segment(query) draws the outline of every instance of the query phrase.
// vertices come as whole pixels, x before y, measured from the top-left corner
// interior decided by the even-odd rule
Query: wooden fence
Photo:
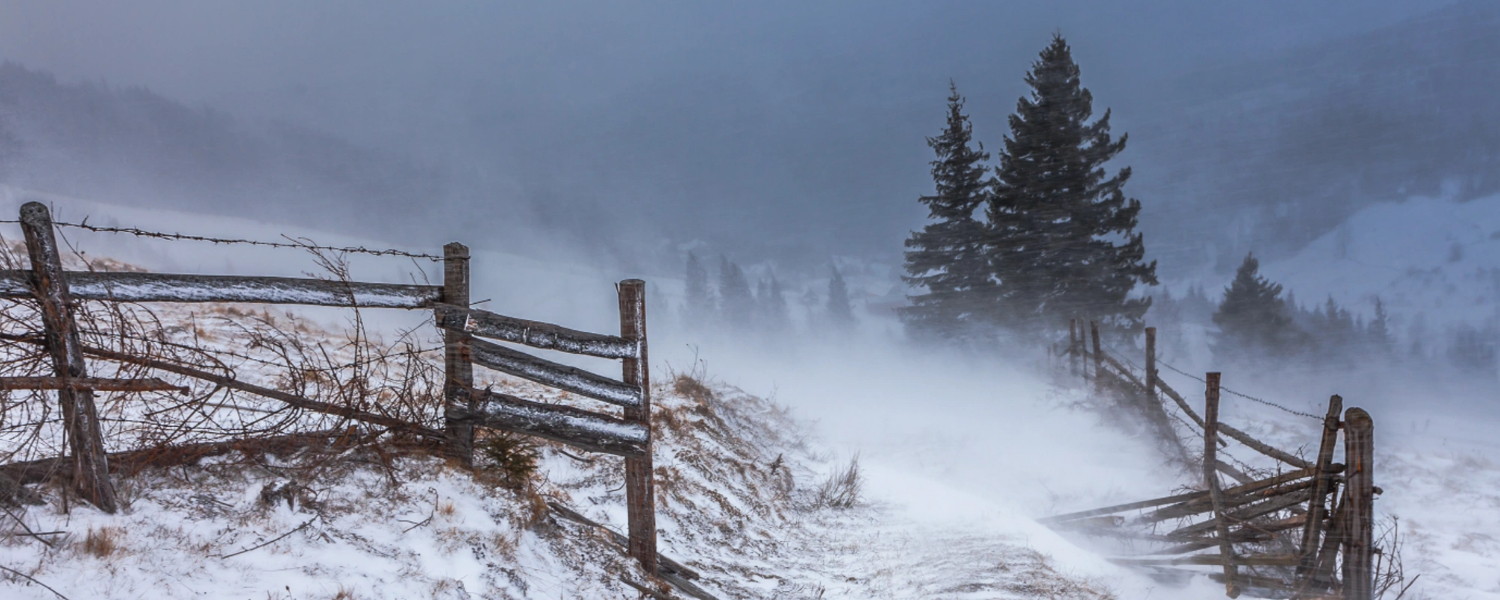
[[[1061,352],[1071,373],[1092,382],[1092,389],[1118,397],[1124,405],[1139,411],[1169,443],[1184,448],[1169,420],[1172,409],[1157,393],[1171,400],[1190,430],[1201,433],[1201,459],[1182,454],[1186,465],[1201,469],[1202,490],[1044,518],[1042,522],[1054,528],[1128,541],[1137,553],[1112,559],[1164,579],[1191,577],[1196,573],[1183,567],[1209,566],[1221,569],[1208,575],[1226,585],[1226,595],[1233,598],[1247,592],[1263,597],[1314,599],[1372,600],[1374,592],[1373,496],[1381,492],[1373,484],[1373,420],[1362,408],[1342,409],[1342,397],[1331,396],[1322,424],[1318,455],[1311,461],[1267,444],[1219,420],[1221,373],[1206,373],[1202,416],[1158,375],[1154,328],[1146,328],[1145,372],[1139,377],[1101,347],[1097,323],[1090,323],[1091,349],[1085,344],[1079,321],[1072,324],[1067,348]],[[1277,474],[1256,478],[1221,459],[1218,453],[1233,440],[1278,462]],[[1334,462],[1340,430],[1344,439],[1344,463]],[[1238,485],[1224,489],[1219,475],[1232,477]]]
[[[443,286],[384,284],[290,278],[65,271],[48,208],[34,201],[21,207],[20,220],[32,269],[0,272],[0,298],[35,299],[42,319],[43,340],[7,339],[13,343],[41,343],[50,356],[54,377],[0,377],[0,389],[56,389],[70,456],[48,462],[49,466],[67,465],[76,493],[103,511],[113,513],[119,506],[93,392],[178,389],[157,379],[106,379],[90,377],[85,357],[127,363],[211,382],[216,385],[272,399],[302,409],[368,423],[437,443],[448,456],[467,466],[472,464],[476,427],[538,436],[589,451],[624,456],[628,512],[628,552],[648,572],[668,580],[692,578],[694,574],[667,560],[662,570],[656,548],[650,414],[651,410],[644,281],[633,279],[618,283],[620,334],[589,333],[470,308],[470,256],[466,246],[454,242],[444,247]],[[431,310],[444,335],[444,408],[442,429],[267,388],[182,364],[82,345],[74,313],[75,300],[190,303],[227,302]],[[474,385],[474,364],[623,408],[621,417],[479,389]],[[480,338],[575,354],[622,361],[622,376],[618,380],[546,360]],[[24,483],[38,478],[48,470],[28,463],[4,466]],[[114,456],[132,461],[134,452]]]

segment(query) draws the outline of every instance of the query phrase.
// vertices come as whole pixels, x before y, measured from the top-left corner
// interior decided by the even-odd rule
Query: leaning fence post
[[[1312,576],[1323,531],[1323,521],[1328,515],[1327,498],[1332,485],[1331,465],[1336,444],[1342,409],[1342,398],[1336,394],[1330,398],[1328,411],[1324,420],[1319,453],[1314,473],[1314,486],[1303,530],[1303,537],[1300,549],[1302,557],[1296,572],[1299,580],[1308,581]]]
[[[1217,451],[1218,415],[1221,373],[1211,372],[1206,374],[1205,412],[1204,416],[1205,428],[1205,444],[1203,464],[1205,483],[1209,491],[1224,570],[1227,597],[1237,598],[1240,593],[1237,581],[1237,568],[1224,512],[1222,492],[1217,474]]]
[[[1069,325],[1069,336],[1070,341],[1069,348],[1071,373],[1074,377],[1079,375],[1079,365],[1081,345],[1079,342],[1078,327],[1078,318],[1071,318]]]
[[[1145,330],[1145,343],[1146,347],[1145,368],[1145,386],[1147,395],[1155,402],[1157,398],[1156,391],[1157,372],[1156,371],[1156,327],[1147,327]]]
[[[626,458],[626,497],[629,538],[628,543],[629,554],[637,560],[646,572],[656,574],[658,564],[654,507],[654,491],[651,435],[647,441],[645,454],[639,458]],[[643,423],[650,430],[651,404],[647,344],[645,282],[638,279],[620,281],[618,288],[621,328],[621,337],[637,342],[637,355],[623,360],[623,382],[640,387],[641,402],[638,407],[624,409],[625,420]]]
[[[61,379],[88,377],[77,328],[70,306],[70,294],[48,209],[40,202],[28,202],[20,208],[20,219],[33,273],[32,282],[43,320],[45,343],[57,375]],[[117,511],[117,497],[109,476],[108,463],[92,390],[65,387],[57,391],[66,433],[72,454],[74,485],[83,498],[108,513]]]
[[[466,418],[477,406],[479,399],[470,393],[473,388],[473,366],[470,358],[467,334],[444,328],[444,368],[445,432],[448,437],[447,455],[467,467],[473,464],[474,427]],[[470,254],[467,245],[455,242],[444,246],[443,279],[443,303],[467,309],[470,303]]]
[[[1104,387],[1104,382],[1101,376],[1103,369],[1103,357],[1098,326],[1097,322],[1090,320],[1090,332],[1092,339],[1094,358],[1095,385],[1096,391],[1102,392]]]
[[[1342,564],[1344,600],[1371,600],[1373,592],[1373,428],[1373,421],[1367,412],[1359,408],[1351,408],[1345,414],[1345,425],[1347,521],[1348,529],[1344,539],[1346,545]]]

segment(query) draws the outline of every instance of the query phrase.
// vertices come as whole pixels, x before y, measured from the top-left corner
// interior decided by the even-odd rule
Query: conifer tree
[[[1005,138],[986,214],[990,226],[989,251],[999,284],[996,313],[1001,322],[1023,331],[1042,331],[1064,327],[1069,317],[1079,316],[1096,319],[1119,331],[1137,330],[1151,299],[1128,297],[1136,285],[1156,285],[1155,262],[1145,263],[1143,237],[1135,232],[1141,202],[1127,198],[1122,191],[1132,172],[1127,166],[1109,178],[1103,166],[1125,148],[1127,135],[1116,141],[1110,136],[1109,111],[1092,123],[1092,94],[1080,84],[1080,71],[1065,40],[1056,34],[1024,79],[1031,87],[1031,95],[1019,99],[1016,112],[1009,117],[1010,135]]]
[[[854,319],[846,283],[836,267],[833,267],[828,289],[827,310],[830,320],[836,327],[844,328],[853,325]]]
[[[974,218],[974,213],[987,197],[986,173],[989,154],[972,141],[972,125],[963,111],[965,100],[950,80],[946,125],[940,136],[927,138],[927,143],[937,156],[930,164],[935,188],[933,195],[919,197],[918,201],[928,208],[930,222],[919,232],[912,232],[906,242],[904,281],[918,291],[908,297],[911,305],[901,309],[899,314],[910,330],[919,336],[941,338],[959,337],[971,330],[976,321],[987,316],[986,308],[992,294],[988,262],[984,250],[984,224]]]
[[[1374,316],[1367,326],[1366,334],[1372,351],[1379,355],[1388,355],[1392,348],[1392,342],[1389,330],[1389,316],[1380,297],[1375,297]]]
[[[1295,342],[1296,332],[1284,301],[1281,297],[1282,286],[1271,282],[1258,274],[1258,260],[1249,253],[1237,270],[1234,280],[1225,290],[1224,299],[1211,321],[1220,329],[1212,348],[1216,356],[1230,358],[1269,356],[1284,352]]]
[[[724,322],[733,327],[748,327],[751,323],[755,309],[755,301],[745,275],[739,266],[726,258],[721,256],[719,293],[721,300],[721,311]]]
[[[759,304],[762,308],[763,320],[766,329],[773,332],[781,332],[791,329],[790,309],[784,295],[784,291],[778,279],[772,274],[768,280],[762,280],[762,292],[758,294]]]
[[[707,270],[692,252],[689,252],[685,273],[684,316],[686,321],[693,326],[701,326],[705,324],[710,316],[714,311],[714,302],[713,292],[709,285]]]

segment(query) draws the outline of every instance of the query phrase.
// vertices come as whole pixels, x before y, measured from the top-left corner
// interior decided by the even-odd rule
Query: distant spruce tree
[[[758,303],[761,309],[764,326],[768,331],[779,332],[790,330],[791,326],[791,319],[789,306],[786,300],[783,289],[778,279],[772,274],[769,279],[761,281],[761,290],[758,294]]]
[[[900,309],[899,314],[908,329],[918,336],[945,339],[960,337],[972,329],[975,322],[988,316],[986,308],[992,296],[990,271],[984,245],[985,225],[974,218],[974,214],[987,198],[986,162],[990,158],[981,145],[972,142],[972,126],[963,110],[965,101],[951,81],[946,126],[939,136],[926,139],[937,156],[930,164],[936,193],[917,199],[929,209],[929,223],[919,232],[912,232],[906,241],[904,281],[918,292],[907,297],[912,305]]]
[[[707,323],[710,317],[714,313],[715,303],[714,295],[709,283],[707,270],[692,252],[689,252],[686,266],[684,304],[683,310],[685,321],[694,326],[701,326]]]
[[[854,322],[854,317],[846,283],[836,267],[831,267],[832,272],[828,287],[827,308],[828,317],[835,327],[844,328],[852,326]]]
[[[1024,78],[1033,91],[1018,101],[1016,112],[1009,117],[1010,135],[1005,138],[986,215],[989,223],[989,251],[1000,288],[994,296],[999,321],[1022,331],[1038,332],[1063,328],[1071,316],[1095,319],[1117,331],[1138,331],[1151,299],[1128,297],[1137,285],[1156,285],[1155,262],[1145,263],[1143,237],[1135,231],[1141,206],[1139,200],[1126,198],[1122,189],[1132,173],[1128,166],[1108,178],[1103,166],[1125,148],[1127,135],[1114,142],[1110,134],[1109,111],[1092,124],[1092,94],[1081,86],[1079,69],[1065,40],[1057,34]]]
[[[755,310],[755,299],[751,291],[748,281],[740,267],[726,258],[721,256],[719,293],[721,302],[721,315],[724,322],[733,327],[743,328],[752,325]]]
[[[1370,352],[1380,356],[1389,356],[1394,348],[1389,328],[1390,321],[1388,313],[1381,298],[1377,296],[1374,301],[1374,316],[1368,324],[1366,330],[1366,335]]]
[[[1283,288],[1258,274],[1258,260],[1249,253],[1238,269],[1234,279],[1225,291],[1224,298],[1211,320],[1220,330],[1213,344],[1214,355],[1223,358],[1267,357],[1286,353],[1295,342],[1297,331],[1284,301],[1280,296]]]

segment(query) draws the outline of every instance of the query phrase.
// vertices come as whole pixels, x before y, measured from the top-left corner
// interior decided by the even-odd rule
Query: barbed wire
[[[1246,399],[1296,415],[1322,421],[1323,417],[1295,410],[1275,403],[1251,396],[1232,390],[1221,385],[1219,389],[1223,392]],[[1172,371],[1189,378],[1206,384],[1205,380],[1199,377],[1192,375],[1158,359],[1157,363],[1167,368]]]
[[[212,237],[175,233],[155,232],[132,227],[110,227],[89,225],[86,218],[83,223],[73,223],[54,221],[52,225],[103,233],[122,233],[131,235],[177,241],[195,241],[229,245],[238,244],[279,248],[292,248],[306,250],[320,250],[381,256],[396,256],[417,259],[425,259],[436,262],[444,260],[442,256],[391,249],[372,249],[358,246],[350,247],[323,246],[314,244],[305,239],[282,236],[289,242],[272,242],[257,240]],[[0,220],[0,223],[18,224],[20,220]]]

